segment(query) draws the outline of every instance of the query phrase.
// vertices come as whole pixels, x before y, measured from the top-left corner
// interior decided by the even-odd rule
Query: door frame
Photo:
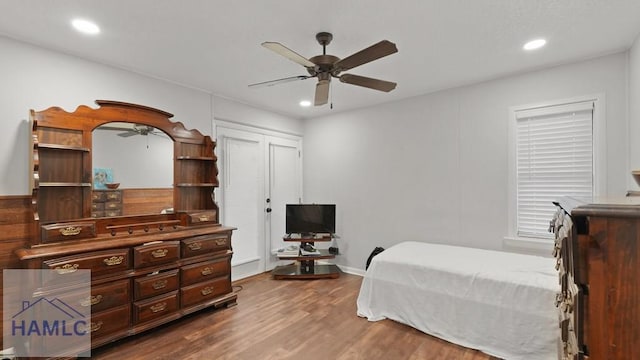
[[[271,270],[268,258],[271,254],[271,226],[270,221],[271,217],[266,211],[267,206],[266,199],[269,193],[270,178],[269,160],[270,162],[270,139],[281,139],[297,141],[300,152],[297,165],[299,173],[298,186],[300,197],[302,200],[303,188],[303,158],[302,154],[303,142],[303,138],[301,134],[281,131],[242,124],[226,120],[213,119],[213,131],[216,142],[216,155],[220,154],[219,159],[220,164],[224,164],[224,154],[219,146],[222,145],[218,138],[218,132],[219,128],[224,128],[234,130],[242,131],[263,136],[264,172],[263,181],[263,185],[260,191],[263,195],[263,201],[260,205],[265,209],[262,213],[263,215],[263,225],[260,231],[262,253],[263,259],[255,260],[263,265],[257,266],[254,262],[234,264],[232,268],[232,280],[237,280]],[[225,224],[224,193],[224,171],[223,166],[219,166],[219,187],[215,189],[215,198],[219,205],[219,216],[221,224],[230,225],[233,224]]]

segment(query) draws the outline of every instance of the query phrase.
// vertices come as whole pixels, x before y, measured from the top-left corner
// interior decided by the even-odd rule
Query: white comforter
[[[488,354],[510,360],[522,359],[541,360],[557,358],[558,326],[558,314],[554,304],[555,295],[559,291],[558,276],[554,268],[554,259],[550,258],[460,247],[416,242],[405,242],[393,246],[375,257],[363,280],[357,302],[357,315],[376,321],[388,318],[414,327],[424,332],[466,347],[477,349]]]

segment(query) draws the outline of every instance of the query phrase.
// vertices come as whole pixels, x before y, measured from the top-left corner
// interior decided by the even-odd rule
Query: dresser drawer
[[[106,201],[106,196],[104,191],[93,191],[91,197],[92,195],[92,202],[97,203]]]
[[[75,332],[85,332],[90,335],[92,346],[96,343],[100,343],[100,338],[108,337],[117,332],[125,333],[130,325],[130,305],[127,304],[122,306],[104,311],[91,316],[90,322],[86,323],[78,324],[74,321],[63,322],[60,331],[64,334],[72,334]],[[88,351],[90,348],[84,348],[88,339],[84,337],[71,337],[67,335],[64,341],[60,341],[60,336],[66,336],[62,334],[58,336],[37,336],[38,339],[42,341],[43,348],[47,350],[49,354],[56,353],[63,354],[71,349],[75,349],[79,351]]]
[[[80,254],[66,257],[48,260],[43,263],[43,268],[55,270],[62,275],[75,272],[79,269],[90,269],[93,276],[130,269],[130,260],[129,249],[114,249],[109,250]]]
[[[211,234],[207,235],[202,235],[185,239],[183,240],[182,251],[182,257],[188,257],[195,256],[212,252],[230,250],[231,248],[230,237],[227,235],[215,234]]]
[[[96,237],[96,233],[95,222],[91,221],[92,222],[81,222],[59,223],[41,226],[41,238],[43,243],[47,243],[82,239]]]
[[[186,214],[187,223],[188,225],[207,224],[218,224],[218,215],[216,210],[207,210],[209,211],[204,211]]]
[[[153,243],[140,246],[134,248],[134,267],[137,268],[152,266],[171,262],[179,259],[180,249],[180,241],[165,241],[167,242]]]
[[[178,310],[179,307],[178,292],[174,291],[165,295],[152,298],[147,300],[139,301],[134,303],[133,316],[134,324],[142,323],[156,319],[165,316]]]
[[[230,273],[230,261],[229,256],[221,259],[185,266],[181,268],[181,282],[182,286],[190,285],[199,282],[223,276],[228,276]]]
[[[122,210],[118,210],[120,209],[116,210],[106,210],[102,213],[105,214],[102,216],[107,217],[121,216],[122,214]]]
[[[121,202],[122,198],[120,190],[112,190],[110,191],[104,191],[104,201],[109,202]]]
[[[122,208],[122,204],[118,202],[105,202],[104,205],[104,209],[105,211],[116,210],[121,210]]]
[[[87,331],[91,333],[92,341],[101,337],[109,335],[117,331],[126,329],[130,326],[131,318],[130,304],[124,304],[126,305],[106,310],[96,314],[92,314],[91,318],[91,322],[88,327]]]
[[[140,300],[148,298],[172,291],[177,290],[179,286],[178,269],[134,279],[134,296],[135,300]]]
[[[92,212],[103,211],[104,209],[104,203],[92,203],[91,208],[92,208]]]
[[[130,297],[129,280],[126,279],[91,287],[90,296],[81,298],[73,293],[67,293],[56,296],[66,304],[74,308],[83,308],[90,307],[92,314],[102,311],[106,309],[122,305],[127,304],[131,301]]]
[[[181,288],[181,299],[182,307],[185,307],[215,299],[217,297],[231,292],[231,283],[229,277],[222,277],[213,280],[199,283],[189,286]]]

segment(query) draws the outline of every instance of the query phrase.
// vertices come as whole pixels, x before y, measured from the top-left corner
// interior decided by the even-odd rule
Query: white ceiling
[[[640,0],[272,0],[1,0],[0,5],[0,34],[44,47],[196,88],[258,107],[298,118],[309,118],[396,100],[521,72],[582,60],[628,49],[640,31]],[[299,100],[313,98],[316,80],[311,79],[258,88],[249,88],[247,84],[306,74],[303,67],[260,46],[263,41],[277,41],[307,58],[323,53],[315,38],[315,34],[321,31],[332,32],[334,37],[326,52],[342,58],[384,39],[395,42],[400,52],[345,72],[397,82],[395,91],[386,93],[332,81],[332,106],[300,108]],[[70,27],[70,20],[76,16],[93,20],[101,27],[101,34],[93,37],[77,33]],[[537,37],[546,37],[548,45],[539,51],[526,53],[521,48],[524,42]]]

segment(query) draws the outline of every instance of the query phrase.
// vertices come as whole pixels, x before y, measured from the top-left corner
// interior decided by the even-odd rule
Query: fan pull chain
[[[332,84],[330,81],[329,87],[330,87],[329,91],[330,99],[330,109],[333,109],[333,99],[332,101],[333,95],[332,88]]]

